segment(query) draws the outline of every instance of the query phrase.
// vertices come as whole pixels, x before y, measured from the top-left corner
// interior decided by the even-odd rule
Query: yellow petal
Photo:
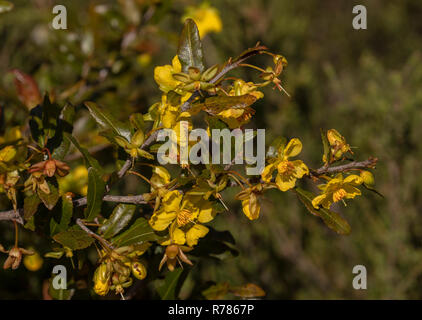
[[[168,212],[171,212],[176,211],[179,209],[181,201],[183,197],[183,195],[177,190],[172,190],[174,191],[167,192],[163,198],[162,203],[163,201],[164,210]]]
[[[177,216],[177,214],[174,210],[174,212],[166,212],[162,210],[160,210],[153,214],[149,221],[150,226],[155,230],[160,231],[162,231],[166,229],[174,220]]]
[[[242,209],[244,213],[250,220],[254,220],[258,218],[260,213],[260,206],[258,202],[259,201],[255,201],[255,204],[251,203],[251,199],[247,199],[242,201]]]
[[[360,176],[356,175],[348,175],[344,180],[344,182],[345,184],[350,183],[355,185],[359,185],[363,183],[363,179]]]
[[[361,191],[357,188],[353,186],[349,185],[344,185],[343,188],[347,193],[346,198],[349,199],[353,199],[355,196],[360,195],[361,195]]]
[[[198,239],[204,237],[209,231],[209,229],[208,228],[204,226],[199,224],[196,224],[188,230],[186,234],[186,239],[187,245],[191,247],[197,244],[198,243]]]
[[[301,152],[302,148],[302,144],[300,140],[296,138],[292,138],[287,145],[284,150],[284,157],[285,159],[296,156],[297,155]]]
[[[305,175],[310,173],[308,168],[303,161],[299,160],[294,160],[296,161],[291,161],[293,164],[295,168],[295,177],[300,179],[301,178]]]
[[[321,194],[323,195],[316,196],[312,201],[312,205],[315,207],[313,208],[319,209],[320,206],[324,204],[327,204],[327,198],[326,194]],[[328,206],[329,208],[329,205]]]
[[[213,220],[216,215],[216,211],[213,208],[212,203],[206,200],[203,200],[201,203],[200,209],[198,217],[198,221],[202,223],[207,223]]]
[[[265,167],[262,173],[261,172],[261,177],[263,181],[267,182],[267,183],[271,181],[273,173],[275,169],[275,163],[272,163]]]
[[[172,238],[172,243],[175,244],[181,245],[185,244],[186,240],[186,238],[185,234],[181,229],[177,228],[173,231]]]
[[[295,184],[297,179],[292,175],[284,175],[278,174],[275,181],[279,189],[284,192],[290,189],[294,188]]]

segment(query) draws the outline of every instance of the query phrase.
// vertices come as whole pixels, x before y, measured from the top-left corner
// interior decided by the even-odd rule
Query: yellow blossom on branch
[[[285,148],[280,147],[278,151],[278,155],[277,160],[265,167],[265,168],[261,175],[262,179],[267,183],[271,181],[272,177],[274,171],[277,170],[277,174],[275,180],[276,184],[281,191],[286,191],[293,188],[295,186],[296,180],[301,178],[305,175],[309,173],[309,169],[303,161],[299,160],[290,161],[289,158],[296,156],[301,152],[302,148],[302,144],[300,140],[296,138],[292,138]]]
[[[328,181],[328,183],[317,186],[323,193],[312,200],[312,205],[317,209],[321,206],[328,210],[333,202],[337,202],[344,199],[353,199],[356,195],[361,195],[361,191],[355,187],[363,183],[363,179],[357,175],[350,175],[343,179],[343,175],[340,173],[333,178]]]

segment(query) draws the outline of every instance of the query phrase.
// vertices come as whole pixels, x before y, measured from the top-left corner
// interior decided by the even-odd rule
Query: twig
[[[311,176],[318,176],[323,175],[329,173],[343,172],[352,169],[358,169],[373,168],[375,167],[378,160],[377,158],[370,158],[368,159],[360,162],[356,161],[343,165],[335,166],[332,167],[324,166],[318,169],[314,170],[310,169]]]
[[[262,50],[257,49],[259,48],[258,46],[256,51],[252,51],[248,54],[239,59],[234,61],[234,62],[230,60],[228,62],[218,74],[214,76],[214,78],[209,81],[210,84],[214,84],[216,83],[223,78],[225,74],[238,67],[245,61],[252,56],[259,54],[260,51],[263,51],[264,47],[262,47]],[[193,101],[199,96],[199,91],[195,91],[191,96],[186,102],[182,104],[181,109],[182,112],[186,111],[190,109]]]
[[[99,241],[103,244],[107,246],[109,249],[113,250],[114,248],[113,246],[100,236],[95,233],[85,226],[83,222],[79,217],[76,221],[77,225],[84,231],[92,237]]]
[[[103,201],[110,202],[126,203],[135,204],[143,204],[148,203],[144,200],[143,195],[127,196],[106,195],[103,197]],[[11,210],[0,212],[0,221],[5,220],[14,220],[19,223],[23,225],[24,224],[23,215],[24,214],[23,209],[18,209],[17,211]],[[83,206],[87,204],[87,197],[77,199],[73,200],[73,206],[78,207]]]

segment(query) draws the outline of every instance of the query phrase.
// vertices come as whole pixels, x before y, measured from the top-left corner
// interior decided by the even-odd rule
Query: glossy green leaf
[[[106,182],[102,178],[99,172],[95,168],[91,167],[88,170],[88,180],[87,203],[87,207],[84,213],[86,219],[89,221],[93,220],[101,211],[102,201],[104,195],[106,191]]]
[[[315,196],[312,192],[307,191],[300,188],[295,188],[295,191],[301,201],[305,206],[309,212],[321,218],[328,227],[333,230],[339,234],[345,235],[350,234],[351,230],[350,226],[346,220],[341,217],[338,213],[332,211],[321,207],[320,209],[315,209],[312,204],[312,201]]]
[[[114,236],[124,229],[131,220],[136,209],[136,205],[130,204],[118,204],[114,209],[109,219],[101,226],[99,230],[103,235],[104,238],[108,239]]]
[[[121,122],[114,118],[111,114],[99,107],[96,103],[92,102],[85,102],[85,105],[94,119],[103,130],[111,130],[116,135],[121,136],[125,138],[129,141],[131,140],[131,133],[129,125]]]
[[[54,240],[62,245],[71,249],[72,250],[77,250],[84,249],[90,246],[95,240],[91,237],[77,225],[76,225],[66,231],[60,232],[53,236]]]
[[[162,300],[173,300],[177,299],[179,289],[180,289],[182,282],[181,284],[183,270],[182,268],[178,268],[173,271],[174,272],[169,272],[167,273],[163,283],[161,286],[157,287],[157,291],[159,294]]]
[[[71,197],[63,196],[62,197],[62,205],[61,210],[57,210],[57,216],[59,217],[54,216],[51,218],[50,223],[50,235],[53,236],[59,232],[65,231],[67,228],[71,220],[71,218],[73,214],[73,202]]]
[[[148,223],[148,221],[144,218],[138,218],[131,226],[128,230],[117,236],[112,239],[112,243],[118,246],[123,246],[141,243],[149,241],[157,241],[163,238],[155,233],[155,232]]]
[[[178,56],[182,66],[182,71],[187,74],[189,67],[193,67],[198,68],[201,73],[204,69],[203,59],[202,44],[200,38],[198,29],[195,23],[192,19],[186,19],[179,41]]]

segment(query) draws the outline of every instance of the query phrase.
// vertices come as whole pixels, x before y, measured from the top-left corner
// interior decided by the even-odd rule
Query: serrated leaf
[[[112,243],[118,246],[124,246],[151,241],[155,241],[159,240],[163,238],[155,233],[155,232],[148,223],[148,221],[144,218],[138,218],[132,225],[128,230],[117,236],[112,239]]]
[[[183,270],[182,268],[178,268],[173,271],[167,273],[163,283],[164,284],[159,287],[157,287],[157,291],[159,294],[162,300],[173,300],[177,299],[178,291],[180,289]]]
[[[102,178],[99,172],[95,168],[91,167],[88,170],[88,180],[87,203],[87,207],[84,213],[86,219],[89,221],[93,220],[101,211],[102,201],[104,195],[106,191],[106,182]]]
[[[196,23],[191,19],[186,19],[179,41],[178,56],[182,66],[182,71],[187,74],[189,67],[193,67],[198,68],[201,73],[204,69],[203,59],[202,44],[200,38],[198,29]]]
[[[52,210],[55,206],[60,197],[58,189],[56,185],[51,183],[52,182],[47,182],[48,186],[51,192],[47,194],[42,191],[42,190],[38,188],[37,190],[37,194],[48,210]]]
[[[77,225],[76,225],[65,231],[61,232],[53,236],[54,240],[62,245],[62,246],[70,248],[72,250],[77,250],[84,249],[90,246],[95,240],[91,237]]]
[[[99,230],[103,235],[104,238],[109,239],[117,234],[126,227],[132,218],[134,213],[135,213],[136,205],[128,204],[118,204],[114,209],[109,219],[101,226]]]
[[[58,215],[57,220],[59,221],[56,221],[56,217],[53,216],[50,221],[50,235],[53,236],[58,233],[66,230],[71,220],[71,218],[73,214],[73,203],[72,198],[65,195],[66,196],[62,196],[62,205],[61,210],[57,210]]]
[[[320,209],[315,209],[312,204],[312,201],[316,196],[311,192],[304,190],[300,188],[295,188],[295,191],[301,201],[305,206],[308,210],[310,212],[314,215],[320,217],[329,228],[340,234],[345,235],[350,234],[351,230],[350,226],[346,220],[341,217],[338,213],[332,211],[321,207]]]
[[[129,125],[121,122],[116,119],[110,114],[101,108],[94,102],[85,102],[85,105],[88,109],[90,113],[100,127],[104,130],[112,130],[114,134],[126,138],[126,140],[131,141],[131,133]]]
[[[68,133],[64,133],[64,138],[70,141],[79,151],[83,156],[85,163],[86,167],[92,167],[102,174],[103,170],[98,161],[92,156],[90,154],[86,148],[82,147],[74,137]]]
[[[24,198],[24,219],[28,221],[36,212],[40,203],[41,203],[41,200],[37,194],[33,194]]]

